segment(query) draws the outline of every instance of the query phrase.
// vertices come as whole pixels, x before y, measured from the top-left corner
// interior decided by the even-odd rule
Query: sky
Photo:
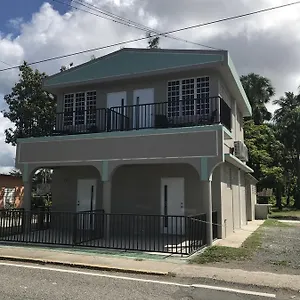
[[[183,1],[175,0],[53,0],[49,1],[35,0],[2,0],[0,4],[0,69],[21,64],[24,60],[31,62],[47,58],[111,44],[126,40],[145,36],[145,32],[104,19],[74,8],[88,9],[79,5],[80,2],[93,5],[121,16],[154,28],[160,31],[166,31],[248,12],[260,9],[292,2],[294,0],[187,0]],[[178,37],[220,49],[228,50],[240,76],[253,72],[269,78],[276,89],[276,98],[281,97],[287,91],[297,92],[300,81],[300,61],[299,57],[300,43],[300,33],[298,25],[300,21],[300,4],[262,14],[185,31],[175,34]],[[8,172],[14,167],[15,148],[5,143],[4,130],[14,125],[0,114],[0,172]],[[36,68],[50,75],[58,72],[60,66],[72,63],[77,65],[89,60],[92,54],[98,57],[119,49],[121,46],[86,54],[83,54],[65,59],[35,65]],[[10,93],[12,87],[18,79],[18,69],[0,72],[0,110],[7,108],[3,99],[4,95]],[[194,45],[166,38],[162,38],[160,42],[160,48],[200,48]],[[147,47],[147,41],[141,41],[135,43],[127,44],[123,47]],[[276,107],[269,105],[269,110],[273,112]],[[65,4],[71,4],[73,8]]]

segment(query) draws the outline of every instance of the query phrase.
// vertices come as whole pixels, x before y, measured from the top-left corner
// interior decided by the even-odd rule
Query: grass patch
[[[289,265],[291,263],[288,261],[282,260],[284,261],[270,261],[271,264],[278,266],[284,266],[285,267]]]
[[[267,219],[263,224],[262,226],[265,227],[292,227],[294,226],[288,223],[281,222],[273,219]]]
[[[214,246],[207,248],[204,252],[193,259],[190,263],[203,264],[212,263],[216,262],[220,262],[239,261],[249,259],[257,249],[261,246],[262,238],[261,239],[262,234],[262,230],[263,229],[259,228],[250,236],[246,239],[240,248],[227,247],[221,246]]]
[[[213,246],[208,248],[201,254],[191,260],[191,263],[202,264],[221,262],[240,261],[250,259],[255,252],[261,247],[262,241],[262,235],[265,227],[271,227],[281,227],[279,228],[293,227],[293,225],[281,222],[274,219],[268,219],[254,232],[244,241],[240,248],[227,247],[221,246]],[[286,263],[283,260],[282,262],[278,262],[278,264],[283,265]]]
[[[300,210],[294,209],[290,209],[284,208],[281,211],[277,209],[272,209],[272,211],[270,215],[271,217],[278,218],[282,217],[282,218],[286,217],[296,218],[300,218]]]

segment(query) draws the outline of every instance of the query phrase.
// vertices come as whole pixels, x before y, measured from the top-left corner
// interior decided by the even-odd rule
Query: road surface
[[[56,267],[57,266],[27,264],[21,263],[0,261],[0,296],[1,300],[49,300],[57,299],[88,300],[99,299],[103,300],[110,299],[135,300],[162,299],[166,300],[170,299],[175,300],[235,300],[239,299],[248,300],[274,299],[276,293],[259,289],[241,288],[233,291],[231,287],[218,286],[214,284],[211,286],[203,285],[199,280],[193,279],[168,278],[162,277],[154,277],[138,275],[120,274],[80,269]],[[285,293],[275,299],[290,299],[294,295]]]

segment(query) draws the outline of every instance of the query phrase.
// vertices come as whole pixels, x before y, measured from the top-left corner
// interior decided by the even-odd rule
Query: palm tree
[[[292,92],[287,92],[286,91],[285,96],[281,97],[280,98],[273,101],[273,105],[278,105],[279,107],[274,113],[274,120],[279,123],[284,120],[285,117],[292,111],[300,105],[300,96],[296,95]]]
[[[271,120],[272,116],[270,112],[266,109],[266,104],[270,102],[272,97],[275,95],[275,89],[272,85],[271,81],[267,78],[254,73],[249,73],[251,74],[241,76],[241,81],[248,98],[252,107],[254,124],[256,125],[260,125],[267,121]]]
[[[288,154],[292,157],[294,174],[296,174],[297,180],[295,195],[295,207],[300,208],[300,96],[295,94],[291,92],[286,92],[284,96],[279,99],[274,101],[273,103],[279,105],[279,107],[274,114],[274,118],[281,133],[280,134],[281,139],[286,149]]]

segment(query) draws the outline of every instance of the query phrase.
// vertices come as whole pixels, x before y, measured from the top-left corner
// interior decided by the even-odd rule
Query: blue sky
[[[47,1],[41,0],[1,0],[0,9],[0,32],[6,34],[10,34],[17,35],[18,33],[13,27],[8,20],[22,18],[23,21],[26,22],[30,21],[33,13],[38,12],[41,6],[44,2],[48,2],[58,11],[62,13],[66,12],[69,8],[67,6],[53,1],[51,0]]]
[[[31,62],[93,48],[114,44],[121,41],[139,38],[145,34],[139,30],[115,23],[79,10],[71,10],[68,6],[49,0],[0,0],[0,60],[10,65],[22,64],[24,60]],[[276,89],[276,98],[282,96],[286,90],[296,92],[300,82],[300,62],[299,58],[300,42],[300,32],[296,25],[300,23],[300,4],[294,6],[266,13],[176,33],[175,36],[220,49],[228,49],[240,75],[252,72],[269,77]],[[293,0],[232,0],[188,0],[184,1],[174,0],[84,0],[85,4],[89,3],[118,15],[148,26],[156,24],[158,31],[166,31],[223,18],[277,5],[289,3]],[[92,53],[84,54],[35,65],[41,71],[52,74],[58,71],[62,65],[68,65],[72,62],[75,66],[87,61],[93,53],[97,58],[121,47],[114,47]],[[13,166],[15,155],[15,147],[5,143],[4,130],[14,125],[0,113],[0,174]],[[0,111],[4,106],[3,95],[8,94],[13,86],[18,80],[18,70],[11,70],[4,72],[0,72]],[[161,48],[190,48],[196,46],[163,37],[161,41]],[[146,40],[135,43],[124,45],[126,47],[147,47]],[[12,20],[19,20],[18,26],[14,26]],[[0,69],[7,67],[0,61]],[[77,1],[72,4],[78,7],[81,3]],[[274,105],[269,105],[270,110],[274,111]],[[66,2],[72,0],[56,0]]]

